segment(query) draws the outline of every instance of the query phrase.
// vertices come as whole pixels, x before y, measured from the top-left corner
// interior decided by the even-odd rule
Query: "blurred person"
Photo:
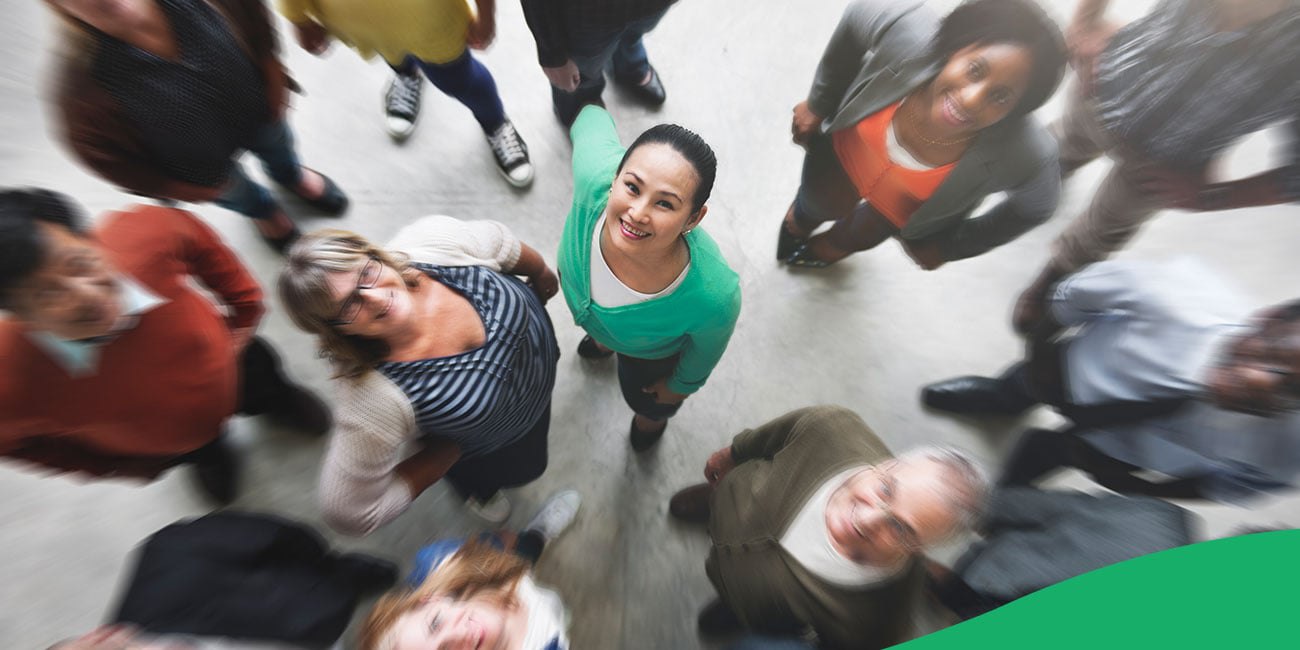
[[[1095,495],[1072,491],[1047,491],[1018,487],[1005,487],[994,492],[984,515],[976,527],[981,537],[962,553],[951,569],[933,561],[927,562],[927,591],[946,608],[965,621],[1037,591],[1080,575],[1145,555],[1194,543],[1192,528],[1197,516],[1181,507],[1153,498],[1109,494]]]
[[[341,40],[367,59],[378,53],[395,72],[384,95],[387,133],[396,141],[405,141],[413,132],[419,115],[422,90],[421,71],[440,90],[457,100],[472,112],[492,150],[498,170],[510,185],[521,188],[532,183],[533,171],[526,144],[507,117],[492,74],[471,54],[470,49],[485,49],[495,37],[495,0],[475,0],[477,11],[472,14],[467,0],[402,0],[379,2],[360,0],[277,0],[280,12],[294,24],[299,44],[310,53],[320,55],[326,51],[332,37]]]
[[[1062,170],[1067,174],[1105,154],[1115,161],[1087,208],[1070,223],[1053,244],[1050,261],[1016,303],[1016,329],[1025,334],[1037,326],[1053,283],[1123,247],[1156,212],[1163,209],[1207,212],[1300,201],[1300,3],[1290,0],[1162,0],[1147,16],[1122,27],[1106,19],[1107,0],[1081,0],[1065,33],[1077,82],[1068,96],[1064,115],[1052,126],[1061,147]],[[1291,140],[1283,165],[1245,179],[1211,182],[1211,169],[1222,160],[1224,152],[1244,137],[1282,121],[1288,123]]]
[[[726,647],[729,650],[815,650],[814,646],[797,639],[793,639],[770,637],[751,636]]]
[[[1204,400],[1228,410],[1270,417],[1300,408],[1300,302],[1291,302],[1262,312],[1251,320],[1239,293],[1224,282],[1220,276],[1191,257],[1162,263],[1119,260],[1094,263],[1056,284],[1041,326],[1032,335],[1026,360],[1015,364],[998,378],[966,376],[931,384],[921,391],[926,406],[951,413],[1016,416],[1039,403],[1050,404],[1077,424],[1088,426],[1168,413],[1186,401]]]
[[[243,512],[223,511],[164,527],[144,540],[129,567],[122,593],[109,616],[111,623],[57,649],[137,648],[187,650],[284,650],[337,647],[360,599],[391,588],[398,578],[396,564],[360,553],[342,553],[331,550],[320,534],[306,525],[271,515]]]
[[[602,107],[588,105],[572,125],[574,197],[561,237],[558,258],[562,289],[575,322],[587,332],[576,351],[583,358],[605,358],[617,353],[618,377],[624,400],[635,413],[630,426],[630,444],[638,453],[654,446],[685,399],[703,386],[728,345],[739,314],[741,298],[738,276],[727,264],[714,240],[699,226],[707,211],[707,203],[717,171],[713,150],[698,135],[676,124],[660,124],[642,133],[627,150],[621,145],[613,120]]]
[[[0,304],[9,314],[0,325],[0,455],[60,472],[75,472],[94,477],[152,480],[173,465],[192,464],[201,489],[217,503],[229,503],[237,493],[238,457],[223,433],[227,419],[235,414],[269,414],[294,427],[319,435],[330,429],[329,411],[316,397],[284,376],[278,357],[267,342],[253,335],[264,310],[261,290],[250,273],[210,228],[189,212],[164,207],[138,205],[103,215],[94,229],[88,230],[79,208],[66,196],[40,189],[0,190]],[[215,301],[191,285],[193,280],[215,296]]]
[[[651,107],[660,106],[666,99],[666,92],[656,69],[650,64],[643,42],[644,35],[652,31],[676,0],[521,0],[526,21],[535,38],[539,62],[551,86],[554,113],[563,126],[569,127],[585,104],[600,103],[605,84],[605,70],[610,67],[615,82],[638,102]]]
[[[923,572],[919,559],[924,548],[943,542],[968,527],[982,503],[987,481],[978,467],[964,454],[947,448],[921,447],[895,457],[857,415],[842,407],[822,406],[797,410],[734,437],[732,444],[711,455],[704,469],[708,483],[685,488],[671,499],[670,514],[684,522],[707,523],[712,544],[705,570],[720,596],[701,612],[698,625],[703,636],[719,636],[745,629],[760,633],[802,637],[811,631],[821,648],[861,649],[882,647],[905,641]]]
[[[445,540],[431,544],[420,551],[406,588],[380,598],[362,626],[360,650],[427,650],[432,648],[454,650],[567,650],[569,616],[558,593],[537,584],[530,575],[545,546],[555,540],[573,522],[581,502],[577,491],[564,491],[550,498],[518,535],[503,532],[475,541]]]
[[[316,336],[322,353],[335,367],[337,433],[331,439],[320,478],[320,499],[327,523],[344,533],[366,535],[400,515],[418,495],[445,476],[474,513],[492,522],[504,521],[511,510],[502,488],[523,485],[539,477],[546,469],[551,399],[559,351],[544,302],[558,291],[558,280],[543,258],[500,223],[434,216],[415,221],[382,249],[356,233],[329,229],[310,234],[292,248],[279,280],[280,297],[289,316],[299,328]],[[513,275],[529,277],[528,286]]]
[[[331,179],[300,164],[285,116],[289,89],[294,86],[277,57],[277,37],[263,2],[241,0],[45,0],[62,19],[61,62],[54,89],[60,134],[77,158],[99,176],[129,192],[166,201],[212,202],[253,219],[262,237],[271,247],[281,252],[298,234],[298,229],[269,191],[249,178],[238,161],[245,149],[256,155],[272,180],[323,214],[338,215],[346,209],[349,200]]]
[[[925,3],[858,0],[849,4],[822,57],[807,99],[794,107],[793,141],[806,149],[800,188],[779,229],[777,260],[795,266],[822,267],[895,237],[918,266],[931,271],[947,262],[977,256],[1014,239],[1047,220],[1056,209],[1060,192],[1056,144],[1030,115],[1052,95],[1064,73],[1065,55],[1060,30],[1031,0],[969,0],[941,19]],[[987,196],[1002,191],[1008,195],[978,217],[968,218]],[[822,223],[835,222],[825,233],[812,234]]]

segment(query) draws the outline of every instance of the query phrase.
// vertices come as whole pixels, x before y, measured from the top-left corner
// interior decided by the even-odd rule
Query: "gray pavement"
[[[697,648],[694,615],[713,595],[703,571],[707,535],[668,522],[667,500],[676,489],[700,480],[705,457],[740,430],[800,406],[832,402],[856,409],[895,450],[934,440],[964,446],[996,467],[1016,433],[1030,423],[1051,423],[1051,414],[979,424],[925,413],[916,399],[920,385],[957,374],[994,372],[1018,355],[1020,344],[1008,326],[1011,302],[1045,260],[1049,240],[1088,200],[1107,163],[1089,165],[1069,183],[1061,210],[1051,223],[984,257],[923,273],[891,242],[823,272],[788,271],[772,261],[777,224],[797,186],[801,151],[789,142],[789,109],[805,95],[814,68],[844,2],[686,0],[671,11],[647,43],[670,97],[659,112],[630,105],[611,87],[605,95],[625,141],[661,120],[679,122],[702,134],[716,149],[720,171],[705,225],[742,278],[745,306],[730,348],[706,387],[688,401],[655,452],[635,456],[625,440],[630,414],[620,399],[612,365],[582,361],[572,352],[581,336],[558,297],[548,305],[564,352],[555,393],[549,469],[540,481],[511,493],[516,509],[510,523],[520,526],[546,494],[575,486],[586,499],[577,526],[546,552],[539,578],[560,590],[573,614],[573,648]],[[343,219],[303,219],[304,227],[340,226],[382,240],[415,217],[433,213],[502,220],[552,262],[572,188],[567,137],[552,118],[549,97],[518,2],[500,2],[497,41],[482,57],[495,76],[507,109],[530,146],[538,176],[530,191],[514,191],[500,179],[469,111],[426,85],[424,113],[414,138],[395,146],[382,131],[381,93],[388,74],[381,62],[366,62],[338,45],[320,60],[285,42],[289,64],[307,92],[297,99],[291,120],[304,162],[331,174],[351,195],[354,207]],[[0,464],[0,648],[26,650],[87,630],[105,617],[135,544],[167,523],[209,511],[181,469],[148,486],[116,482],[86,483]],[[54,144],[41,94],[56,23],[39,1],[0,0],[0,119],[0,185],[39,185],[70,193],[95,213],[132,200],[89,175]],[[1165,213],[1148,226],[1123,256],[1153,259],[1194,254],[1216,267],[1260,305],[1300,295],[1300,214],[1292,205],[1215,214]],[[324,443],[279,431],[256,419],[236,419],[232,428],[247,460],[245,488],[235,507],[284,514],[321,526],[313,495]],[[434,486],[400,519],[364,541],[329,535],[337,544],[407,562],[428,539],[461,535],[479,528],[445,486]],[[280,348],[294,377],[328,395],[329,370],[271,297],[262,332]],[[260,243],[251,224],[233,214],[206,204],[194,210],[226,237],[265,284],[272,284],[280,260]],[[1207,535],[1221,534],[1241,521],[1300,525],[1300,500],[1285,494],[1250,509],[1197,505]],[[1236,147],[1223,172],[1234,177],[1266,168],[1281,155],[1281,134],[1265,132]],[[1088,487],[1091,483],[1070,472],[1055,483]],[[1073,2],[1052,2],[1051,11],[1064,18]],[[1060,112],[1055,101],[1040,112],[1046,120]],[[1140,12],[1145,2],[1125,3],[1120,12]],[[951,559],[959,544],[938,553]]]

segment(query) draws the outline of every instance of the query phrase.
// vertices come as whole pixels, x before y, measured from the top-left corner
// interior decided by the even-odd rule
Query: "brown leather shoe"
[[[680,490],[671,498],[669,510],[671,515],[675,518],[688,523],[704,524],[709,521],[711,510],[711,497],[713,490],[712,486],[706,483],[702,483]]]

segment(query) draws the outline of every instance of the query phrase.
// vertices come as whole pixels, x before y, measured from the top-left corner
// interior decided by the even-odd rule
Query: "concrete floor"
[[[777,223],[796,187],[801,151],[788,141],[789,110],[803,95],[844,2],[693,0],[674,8],[647,42],[670,96],[658,113],[629,105],[612,90],[605,95],[626,142],[657,121],[678,121],[701,133],[717,150],[719,174],[706,225],[744,282],[745,306],[731,346],[706,388],[688,402],[655,452],[634,456],[625,440],[629,413],[619,397],[612,365],[586,363],[571,352],[581,336],[559,298],[549,304],[564,351],[554,402],[550,468],[541,481],[512,493],[518,526],[546,494],[571,485],[586,499],[576,527],[549,550],[539,569],[541,579],[559,589],[573,613],[572,642],[579,649],[701,647],[694,630],[694,615],[713,595],[702,568],[708,540],[703,533],[670,524],[665,507],[674,490],[699,480],[705,457],[740,430],[800,406],[830,402],[855,408],[896,451],[928,440],[964,445],[996,467],[1010,440],[1029,423],[1051,422],[1050,413],[981,425],[923,413],[916,396],[920,385],[956,374],[995,371],[1017,356],[1020,344],[1008,326],[1011,301],[1042,264],[1050,239],[1087,200],[1106,163],[1086,167],[1069,185],[1059,216],[1046,226],[987,256],[922,273],[891,243],[822,272],[789,272],[772,261]],[[530,191],[512,191],[498,176],[468,110],[428,88],[419,132],[403,146],[394,146],[382,131],[381,96],[387,69],[337,46],[319,60],[286,43],[289,63],[306,90],[291,116],[304,161],[333,175],[352,196],[353,208],[343,220],[304,219],[305,227],[348,227],[381,241],[413,218],[430,213],[502,220],[552,261],[571,192],[568,139],[552,118],[548,90],[517,2],[501,2],[497,42],[482,58],[495,75],[508,111],[531,148],[538,178]],[[0,603],[0,648],[29,650],[93,627],[105,616],[134,545],[171,521],[208,512],[181,469],[148,486],[110,482],[88,484],[0,466]],[[70,193],[95,213],[131,200],[80,169],[51,140],[41,93],[55,24],[39,1],[1,0],[0,51],[6,64],[0,74],[0,185],[40,185]],[[1136,257],[1200,256],[1231,278],[1260,306],[1294,296],[1298,292],[1300,220],[1293,205],[1216,214],[1164,214],[1122,255]],[[237,420],[233,428],[249,462],[239,508],[285,514],[320,526],[313,493],[324,443],[273,430],[257,420]],[[364,541],[330,536],[341,546],[407,561],[424,541],[476,530],[445,486],[425,493],[403,517]],[[271,311],[260,330],[281,349],[295,377],[328,395],[328,370],[270,297]],[[1240,521],[1300,525],[1300,501],[1286,494],[1245,509],[1198,505],[1206,535],[1222,534]],[[195,209],[232,243],[263,282],[271,284],[280,263],[243,219],[210,205]],[[1235,148],[1225,172],[1233,177],[1270,167],[1285,140],[1266,132]],[[1087,487],[1088,481],[1067,473],[1057,483]],[[1052,2],[1051,11],[1064,18],[1073,2]],[[1040,112],[1049,119],[1060,111],[1055,102]],[[1147,0],[1117,10],[1141,13]],[[937,554],[950,559],[961,549],[956,545]]]

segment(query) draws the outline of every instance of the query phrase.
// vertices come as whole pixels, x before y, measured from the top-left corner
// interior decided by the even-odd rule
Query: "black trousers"
[[[520,439],[508,446],[481,456],[459,461],[447,472],[446,477],[463,498],[473,497],[483,501],[489,499],[503,488],[524,485],[540,477],[548,465],[548,438],[551,409],[549,404],[531,429]]]
[[[626,403],[635,413],[656,421],[662,421],[671,418],[680,408],[682,404],[665,404],[657,402],[652,394],[646,393],[643,389],[671,376],[677,367],[679,355],[674,355],[664,359],[648,360],[617,354],[617,369],[620,388]]]
[[[283,374],[281,361],[278,355],[266,340],[260,337],[253,337],[243,352],[240,361],[237,413],[245,415],[260,415],[273,410],[281,403],[280,398],[291,384]],[[178,458],[174,464],[201,464],[222,454],[225,434],[224,428],[222,434],[208,444]]]

